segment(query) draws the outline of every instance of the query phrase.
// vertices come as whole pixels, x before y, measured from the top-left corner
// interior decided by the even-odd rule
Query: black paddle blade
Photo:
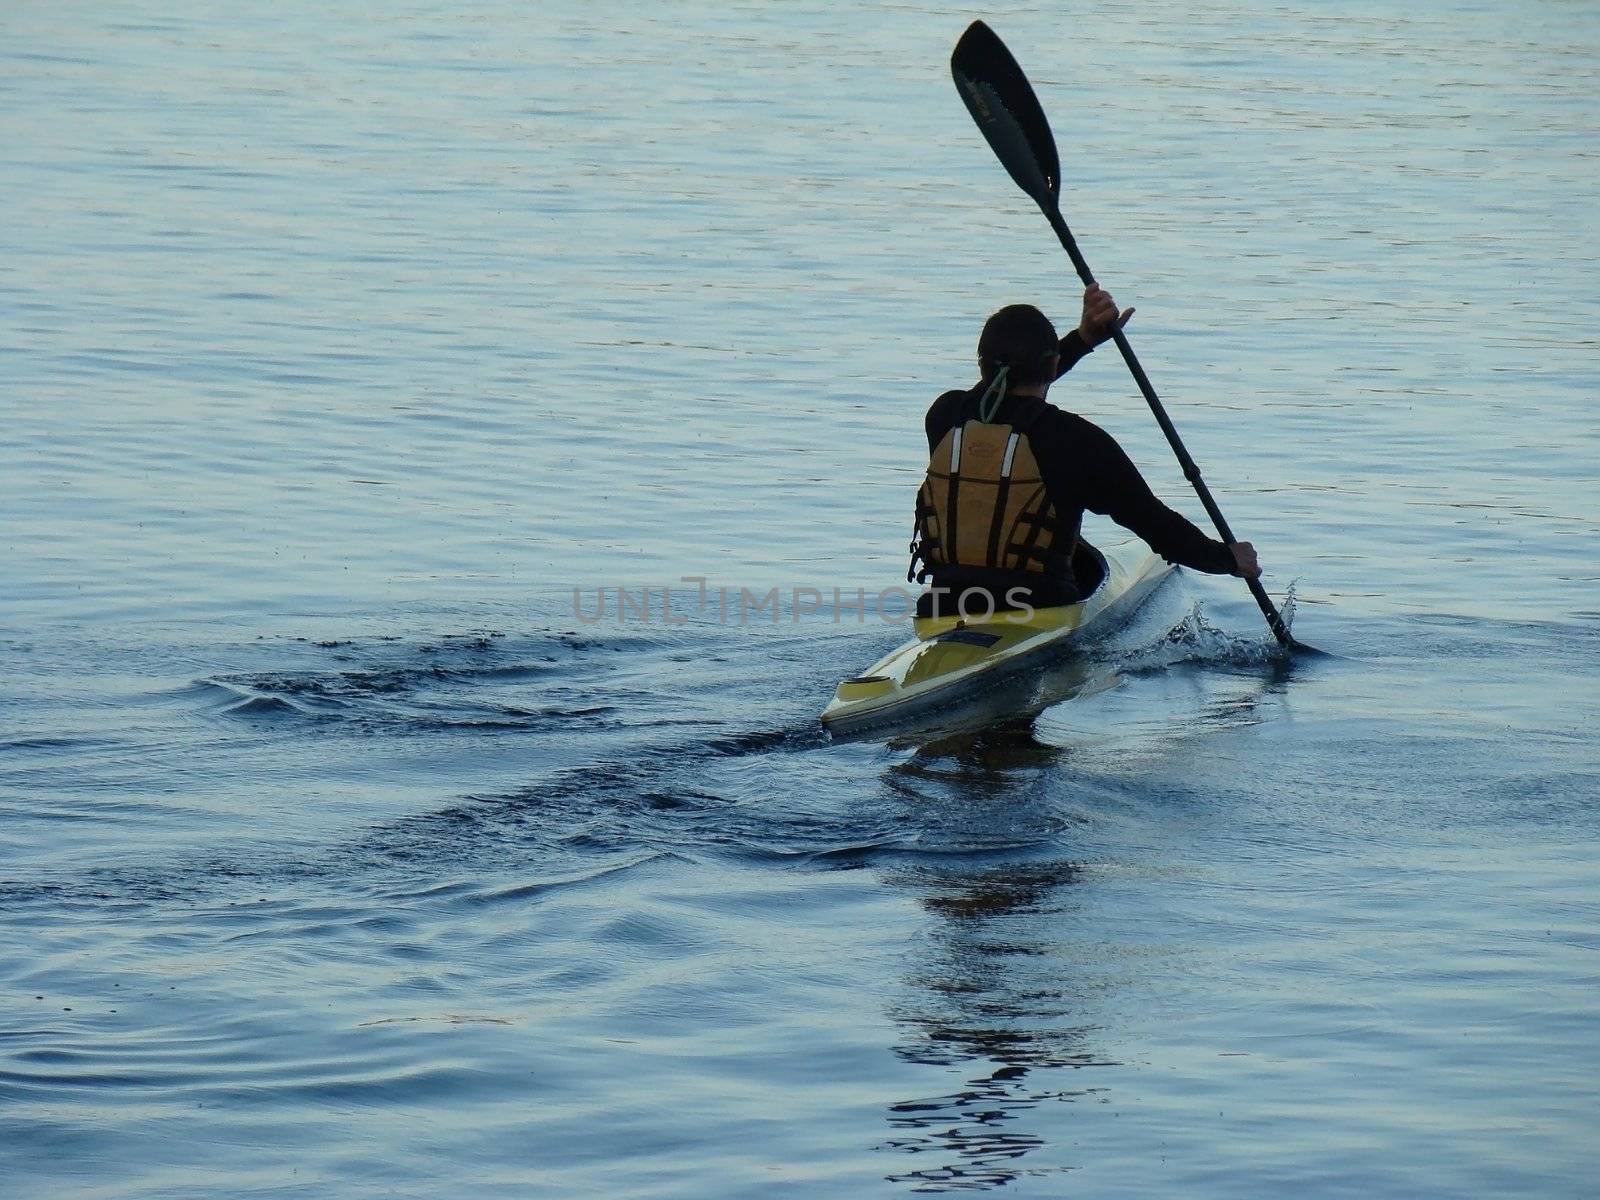
[[[1016,184],[1047,211],[1059,208],[1060,170],[1056,145],[1043,109],[1020,66],[999,37],[982,21],[974,21],[958,42],[952,54],[951,67],[956,87],[978,127]]]

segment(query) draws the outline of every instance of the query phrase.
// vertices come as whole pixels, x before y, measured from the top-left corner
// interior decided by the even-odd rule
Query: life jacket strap
[[[1021,437],[1020,433],[1013,429],[1008,438],[1002,462],[986,549],[986,562],[988,567],[995,568],[1001,565],[999,554],[1002,536],[1005,531],[1005,520],[1011,487],[1011,474],[1017,447]]]

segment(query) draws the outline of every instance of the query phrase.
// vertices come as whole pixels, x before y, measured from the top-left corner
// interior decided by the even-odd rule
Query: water
[[[1099,681],[1028,720],[932,740],[829,744],[814,720],[834,684],[898,641],[902,628],[796,599],[898,583],[927,400],[969,379],[977,324],[999,303],[1033,298],[1069,322],[1077,293],[1063,256],[971,128],[943,65],[970,13],[946,6],[666,4],[641,15],[589,4],[321,7],[290,0],[244,15],[199,5],[14,5],[4,13],[0,349],[0,1192],[21,1197],[880,1196],[995,1190],[1011,1196],[1589,1196],[1595,1163],[1600,657],[1595,176],[1600,20],[1584,3],[1361,5],[1009,5],[985,14],[1027,66],[1062,141],[1067,215],[1103,281],[1138,312],[1129,333],[1235,528],[1258,544],[1276,595],[1295,582],[1298,633],[1335,657],[1287,666],[1266,651],[1259,613],[1236,582],[1182,575],[1085,664]],[[1053,397],[1110,428],[1171,502],[1199,513],[1114,353],[1086,359]],[[652,590],[651,618],[585,620],[600,589]],[[740,612],[776,586],[782,607]]]

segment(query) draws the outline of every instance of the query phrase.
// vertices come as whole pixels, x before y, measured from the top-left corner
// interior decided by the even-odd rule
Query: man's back
[[[1210,538],[1156,497],[1115,439],[1091,421],[1058,408],[1037,397],[1006,396],[992,419],[1019,427],[1026,436],[1043,477],[1059,525],[1076,531],[1085,510],[1105,515],[1141,537],[1169,561],[1208,573],[1230,573],[1234,568],[1234,557],[1225,545]],[[924,419],[930,455],[951,429],[976,417],[979,391],[950,391],[936,399]]]

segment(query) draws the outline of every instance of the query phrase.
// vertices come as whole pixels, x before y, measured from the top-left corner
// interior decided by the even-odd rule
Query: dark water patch
[[[176,811],[172,806],[140,801],[121,799],[110,802],[98,802],[88,798],[54,796],[29,804],[0,807],[0,826],[13,821],[19,826],[25,822],[61,823],[118,824],[137,829],[149,821],[172,817]]]
[[[242,702],[255,698],[259,694],[247,687],[221,678],[196,680],[176,686],[156,688],[129,698],[127,704],[152,707],[173,707],[215,712],[224,712]]]
[[[444,681],[455,677],[453,673],[434,664],[416,667],[385,670],[349,671],[320,675],[289,673],[267,673],[223,680],[230,683],[244,683],[259,691],[321,699],[337,699],[395,695],[420,690],[424,683]]]
[[[538,703],[533,697],[523,703],[483,703],[470,690],[478,680],[469,673],[426,668],[412,671],[342,673],[328,678],[299,675],[253,675],[216,681],[221,685],[247,693],[245,698],[221,708],[229,716],[288,715],[343,723],[359,734],[380,731],[419,734],[431,732],[480,729],[528,730],[563,727],[601,727],[619,711],[609,703],[587,703],[581,698],[569,703]],[[528,680],[521,672],[500,677],[520,684]]]
[[[95,59],[37,51],[9,50],[6,56],[25,62],[36,62],[63,65],[84,66],[97,65]]]
[[[343,902],[312,898],[280,899],[261,897],[253,903],[238,901],[194,912],[192,927],[209,931],[218,944],[245,943],[250,941],[306,938],[315,943],[364,941],[373,935],[404,935],[414,930],[416,924],[406,915],[393,912],[374,912],[365,903]]]
[[[749,855],[754,859],[777,854],[801,863],[815,855],[842,851],[838,823],[816,814],[753,802],[738,790],[723,791],[706,785],[705,766],[735,758],[725,744],[691,741],[640,746],[634,756],[558,772],[535,784],[508,793],[474,796],[436,811],[410,816],[377,828],[337,852],[338,859],[367,862],[381,861],[397,867],[455,871],[514,845],[520,854],[542,851],[554,862],[640,852]],[[821,747],[822,739],[808,730],[768,736],[755,734],[743,753],[758,760],[773,753],[796,753]]]
[[[422,871],[451,873],[494,866],[512,847],[519,855],[540,854],[558,879],[590,868],[576,864],[615,853],[734,852],[802,839],[822,839],[826,850],[837,845],[837,832],[828,824],[743,805],[739,795],[691,781],[706,765],[815,749],[824,743],[812,730],[754,732],[747,738],[653,740],[665,728],[698,729],[697,722],[639,722],[629,730],[614,727],[612,705],[470,712],[460,703],[448,704],[443,715],[415,703],[399,714],[367,709],[342,719],[370,732],[448,730],[472,734],[591,728],[651,739],[602,752],[610,756],[585,767],[562,771],[509,793],[468,797],[433,810],[373,825],[352,837],[315,847],[256,846],[248,853],[201,848],[152,862],[100,867],[59,883],[60,893],[81,901],[196,902],[245,887],[268,889],[358,879],[372,881]],[[352,704],[351,698],[330,695],[337,688],[360,696],[365,683],[341,673],[286,696],[238,697],[237,684],[212,683],[194,693],[215,704],[221,695],[234,697],[227,714],[269,721],[328,720],[331,705]]]
[[[58,902],[97,906],[199,905],[215,901],[219,895],[236,894],[242,890],[269,892],[280,887],[327,878],[331,871],[303,847],[252,845],[224,847],[214,846],[174,854],[158,849],[140,861],[77,870],[65,878],[47,879],[35,885],[48,889]]]
[[[64,897],[70,889],[61,884],[43,881],[33,882],[0,879],[0,910],[13,910],[35,904],[53,902]]]
[[[282,702],[278,705],[223,706],[229,715],[252,715],[269,709],[344,723],[358,732],[389,731],[419,733],[470,730],[520,730],[608,727],[657,698],[653,691],[639,692],[625,673],[638,668],[637,656],[670,653],[679,640],[631,636],[591,638],[563,634],[529,637],[485,633],[456,635],[420,642],[340,639],[298,640],[300,645],[326,652],[336,666],[231,673],[196,682],[190,698],[215,701],[219,695]],[[627,716],[629,726],[666,725],[675,718]]]
[[[102,737],[86,736],[36,736],[10,739],[0,739],[0,752],[11,750],[57,750],[71,752],[115,746],[123,744],[115,740]]]
[[[551,656],[537,662],[508,664],[503,666],[487,666],[479,668],[472,673],[474,677],[486,681],[514,683],[535,681],[548,677],[557,665],[557,660]]]
[[[1585,738],[1572,744],[1581,757],[1566,769],[1521,768],[1492,779],[1462,779],[1464,797],[1476,797],[1476,804],[1462,803],[1462,817],[1484,828],[1504,828],[1507,822],[1529,824],[1542,832],[1565,831],[1575,838],[1590,836],[1600,815],[1600,770],[1591,765],[1593,741]]]
[[[517,1023],[512,1018],[471,1014],[443,1013],[437,1015],[384,1018],[361,1022],[359,1028],[368,1028],[390,1025],[416,1024],[430,1022],[437,1022],[448,1025],[497,1025],[508,1026]]]
[[[414,886],[381,888],[374,895],[381,902],[426,904],[449,901],[473,894],[478,885],[465,880],[458,879],[447,882],[427,882]]]
[[[242,699],[222,710],[229,716],[242,718],[271,720],[277,718],[309,715],[309,710],[282,697],[274,696],[255,696]]]
[[[192,1108],[215,1104],[254,1108],[310,1103],[381,1103],[399,1100],[427,1105],[444,1096],[482,1093],[485,1072],[451,1063],[446,1047],[439,1045],[437,1058],[417,1062],[414,1042],[403,1036],[384,1036],[380,1029],[369,1038],[331,1053],[314,1038],[296,1043],[291,1053],[282,1053],[282,1034],[260,1020],[221,1019],[207,1010],[208,1030],[200,1035],[169,1022],[123,1030],[108,1016],[88,1027],[40,1027],[28,1030],[22,1045],[12,1044],[12,1067],[0,1068],[0,1089],[18,1098],[95,1097],[102,1107],[141,1102]],[[495,1024],[495,1020],[464,1020],[445,1024]],[[359,1022],[355,1028],[372,1028],[382,1022]],[[184,1005],[183,997],[175,995],[166,1003]],[[201,1002],[202,1012],[216,1003]]]
[[[783,753],[817,749],[827,744],[828,740],[819,723],[798,728],[777,730],[760,730],[713,740],[705,745],[705,752],[720,757],[738,757],[771,753]]]
[[[748,853],[743,856],[748,862],[759,858],[769,862],[798,858],[806,865],[828,870],[860,870],[879,864],[903,851],[903,847],[890,842],[836,846],[819,850],[808,850],[787,854],[781,851],[770,851],[763,855]]]
[[[559,891],[569,891],[602,881],[615,882],[615,878],[650,864],[673,861],[677,856],[663,852],[653,852],[636,856],[625,861],[608,863],[572,872],[556,878],[542,879],[532,882],[499,887],[490,890],[451,895],[451,902],[474,906],[488,906],[506,904],[518,904]]]
[[[408,729],[415,732],[492,731],[549,731],[618,728],[627,726],[627,722],[611,720],[620,710],[610,705],[595,705],[588,707],[571,707],[552,706],[538,710],[504,706],[497,711],[474,715],[459,714],[433,717],[406,716],[402,721]]]

